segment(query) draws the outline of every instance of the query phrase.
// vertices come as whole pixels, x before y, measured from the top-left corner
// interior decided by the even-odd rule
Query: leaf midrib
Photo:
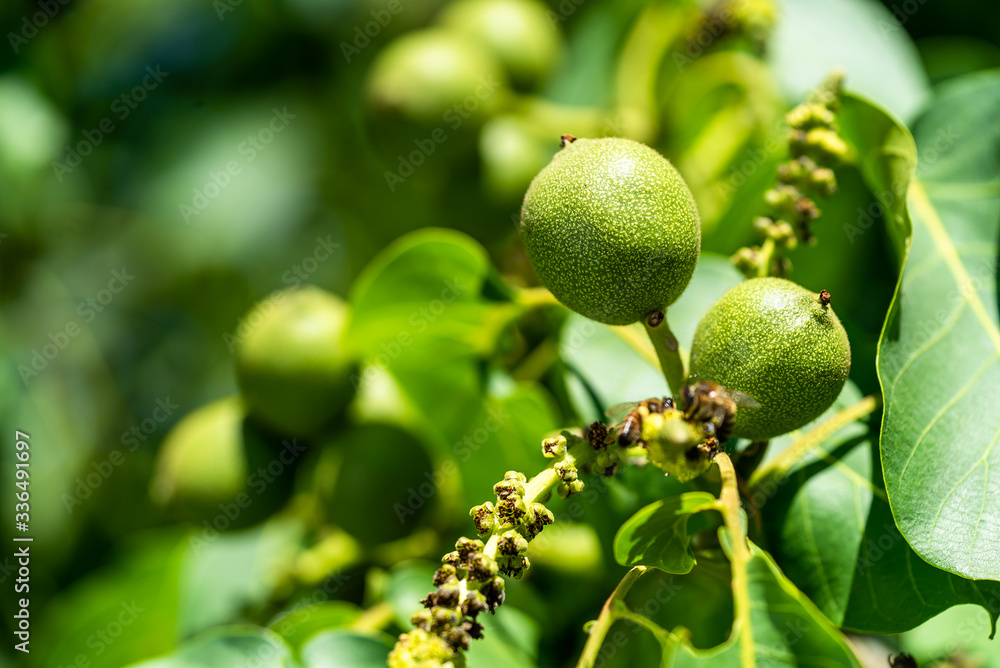
[[[953,278],[967,300],[998,353],[1000,353],[1000,331],[990,316],[963,263],[934,206],[920,181],[914,179],[910,191],[912,206],[922,214],[916,217],[930,232],[938,251],[944,258]]]

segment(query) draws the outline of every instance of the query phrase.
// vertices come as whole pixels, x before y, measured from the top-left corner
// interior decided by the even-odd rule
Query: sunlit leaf
[[[994,611],[1000,610],[1000,585],[990,582],[976,582],[939,570],[918,558],[893,523],[877,457],[878,416],[870,412],[846,423],[814,444],[812,449],[779,477],[764,476],[751,482],[751,496],[760,507],[762,522],[774,558],[791,581],[811,598],[824,614],[838,626],[869,633],[895,633],[915,627],[953,605],[973,602]],[[862,396],[850,382],[833,407],[810,427],[827,424],[841,412],[859,405]],[[807,439],[812,430],[807,427],[796,436]]]
[[[736,622],[729,640],[721,646],[704,651],[694,650],[685,645],[676,646],[671,663],[666,656],[662,665],[680,667],[697,666],[754,668],[741,660],[742,643],[752,643],[756,668],[810,665],[850,666],[860,668],[860,664],[837,629],[822,614],[809,599],[788,580],[767,553],[750,543],[751,556],[747,564],[747,586],[751,603],[748,625]]]
[[[881,449],[886,488],[898,526],[917,553],[931,564],[969,578],[1000,580],[1000,479],[990,470],[1000,464],[1000,358],[1000,332],[997,313],[997,262],[1000,215],[1000,163],[1000,128],[995,121],[1000,110],[1000,76],[991,72],[955,80],[942,88],[939,97],[917,123],[915,133],[920,166],[907,198],[912,224],[912,240],[900,283],[882,335],[878,365],[885,401]]]
[[[310,605],[304,605],[276,615],[267,626],[283,637],[292,648],[298,650],[313,636],[321,631],[348,626],[358,618],[362,611],[358,606],[347,602],[334,600]]]
[[[230,626],[215,628],[185,642],[171,655],[132,666],[132,668],[246,668],[294,668],[295,664],[291,650],[277,634],[267,629],[250,626]]]
[[[624,566],[642,565],[657,568],[666,572],[680,574],[689,572],[696,562],[690,548],[691,531],[688,522],[696,515],[707,510],[717,510],[717,499],[707,492],[690,492],[653,503],[640,510],[625,522],[614,538],[615,559]]]
[[[304,668],[383,668],[394,641],[388,634],[365,634],[345,629],[322,631],[305,644],[301,652]]]

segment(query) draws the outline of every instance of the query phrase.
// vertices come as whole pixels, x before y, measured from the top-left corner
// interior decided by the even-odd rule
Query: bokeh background
[[[466,387],[448,375],[435,380],[440,360],[415,348],[406,373],[427,375],[427,394],[414,402],[401,400],[375,368],[372,386],[328,432],[298,441],[305,447],[221,533],[213,529],[225,499],[186,503],[162,492],[162,444],[183,416],[237,392],[231,347],[250,308],[275,291],[310,283],[347,299],[359,274],[381,250],[406,233],[425,227],[457,229],[480,243],[506,282],[526,288],[536,284],[516,234],[519,205],[528,182],[559,147],[559,135],[631,137],[654,145],[674,162],[691,185],[703,217],[705,250],[725,254],[754,239],[750,221],[779,161],[783,114],[836,67],[844,68],[848,89],[868,95],[907,122],[916,116],[935,85],[965,73],[1000,66],[1000,22],[989,0],[738,0],[710,3],[625,0],[520,0],[507,18],[483,20],[474,3],[415,0],[121,0],[4,2],[0,10],[0,300],[2,497],[12,498],[13,430],[31,433],[32,654],[17,657],[5,640],[0,665],[121,666],[170,652],[183,640],[223,623],[263,625],[303,602],[322,603],[330,626],[370,613],[371,628],[391,636],[406,626],[403,610],[428,588],[429,563],[470,526],[465,512],[507,468],[538,468],[537,443],[546,431],[594,417],[573,397],[573,374],[551,361],[564,314],[549,312],[521,322],[478,357],[474,406],[457,417],[436,413],[439,386]],[[583,640],[580,631],[621,575],[603,539],[645,499],[661,495],[663,481],[634,474],[585,507],[558,545],[540,555],[534,576],[512,586],[510,613],[472,665],[570,665]],[[874,200],[854,171],[839,171],[840,194],[825,203],[819,245],[793,254],[798,282],[835,293],[858,359],[871,359],[897,273]],[[288,437],[249,422],[234,436],[221,425],[191,465],[208,478],[226,476],[212,450],[217,440],[238,437],[246,461],[272,461]],[[450,449],[496,413],[517,415],[475,441],[475,461],[425,496],[419,490]],[[0,565],[7,628],[15,573],[6,547]],[[873,365],[856,365],[855,382],[865,393],[878,390]],[[726,616],[725,600],[700,613],[685,603],[671,614]],[[2,536],[10,539],[14,503],[4,502]],[[855,239],[844,226],[869,220],[872,231]],[[399,519],[399,503],[414,511]]]

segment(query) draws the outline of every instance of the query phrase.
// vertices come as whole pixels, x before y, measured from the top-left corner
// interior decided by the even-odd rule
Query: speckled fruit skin
[[[788,280],[777,278],[755,278],[743,282],[725,293],[707,312],[697,327],[690,358],[690,379],[713,380],[726,388],[748,393],[760,404],[759,408],[739,407],[732,436],[759,440],[771,438],[796,429],[819,417],[836,400],[849,374],[851,353],[847,334],[831,306],[822,304],[819,296]]]
[[[347,306],[336,296],[310,285],[285,291],[263,301],[245,317],[245,321],[252,330],[236,344],[235,363],[237,380],[251,416],[275,430],[292,435],[312,435],[344,410],[354,393],[350,377],[355,365],[344,346],[344,335],[348,314]]]
[[[693,197],[678,171],[654,149],[625,138],[578,139],[563,148],[530,184],[522,206],[521,229],[531,263],[545,286],[567,307],[594,320],[613,325],[626,325],[640,320],[653,311],[664,309],[679,297],[691,278],[700,252],[700,223]]]

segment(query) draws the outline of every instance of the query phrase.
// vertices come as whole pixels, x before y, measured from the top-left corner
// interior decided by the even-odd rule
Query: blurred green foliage
[[[44,0],[0,5],[0,329],[0,419],[6,444],[16,428],[31,434],[31,654],[23,658],[4,642],[0,664],[43,666],[237,666],[250,653],[265,665],[378,666],[429,584],[433,561],[472,525],[466,515],[508,468],[533,472],[542,466],[538,444],[546,432],[596,418],[611,404],[664,393],[662,378],[607,328],[524,298],[536,283],[515,231],[521,199],[530,180],[558,149],[560,135],[627,136],[649,143],[673,161],[691,186],[703,218],[703,256],[691,288],[673,310],[683,347],[705,307],[738,277],[723,257],[754,237],[750,223],[783,155],[782,114],[834,66],[845,67],[849,89],[866,94],[909,122],[929,97],[931,83],[1000,64],[1000,46],[975,19],[993,9],[986,1],[920,5],[915,13],[862,0],[781,0],[773,29],[694,0],[261,0]],[[651,470],[628,470],[616,479],[595,481],[581,497],[551,504],[569,542],[538,547],[532,577],[508,584],[508,602],[469,656],[469,666],[569,666],[583,641],[581,630],[621,576],[610,539],[626,517],[678,487]],[[316,432],[291,434],[245,410],[234,370],[234,346],[254,332],[251,308],[275,292],[310,284],[349,301],[353,402]],[[875,346],[898,272],[881,213],[854,164],[838,170],[839,193],[823,203],[818,244],[792,253],[796,279],[810,290],[830,289],[854,346],[854,381],[862,392],[876,392]],[[726,574],[707,563],[676,579],[683,593],[655,618],[666,627],[688,626],[697,648],[725,639],[733,611]],[[932,35],[915,43],[905,31],[959,14],[977,38]],[[605,665],[652,665],[657,643],[635,636]],[[0,560],[5,626],[11,629],[13,562],[6,551]],[[13,494],[12,451],[3,447],[2,495]],[[646,581],[631,596],[656,601],[663,578]],[[921,640],[918,654],[932,658],[945,650]],[[867,232],[854,238],[843,227],[856,221]],[[13,518],[5,511],[2,535],[9,540]]]

